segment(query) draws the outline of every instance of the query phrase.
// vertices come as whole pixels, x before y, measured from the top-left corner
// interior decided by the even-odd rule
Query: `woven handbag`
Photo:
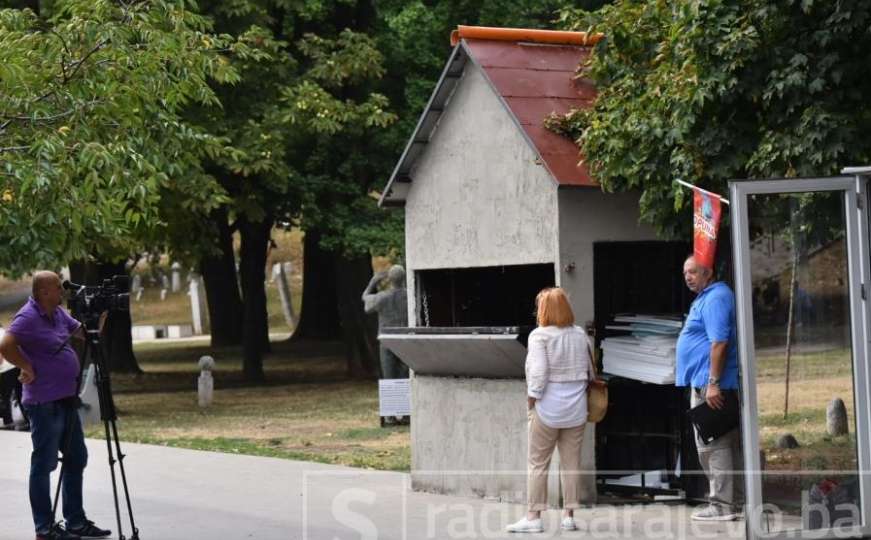
[[[594,349],[590,343],[589,338],[587,343],[591,366],[590,372],[592,377],[587,387],[587,395],[588,415],[587,422],[594,423],[600,422],[606,416],[608,405],[608,389],[606,384],[593,382],[596,376]]]

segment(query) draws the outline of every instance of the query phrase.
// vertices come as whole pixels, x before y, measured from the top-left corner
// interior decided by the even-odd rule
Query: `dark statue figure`
[[[405,284],[405,269],[399,265],[394,265],[386,272],[378,272],[372,278],[363,293],[362,297],[365,313],[377,312],[379,321],[379,330],[388,327],[408,327],[407,300],[407,294]],[[380,346],[381,378],[388,379],[408,378],[409,370],[396,355],[385,347]],[[384,290],[377,292],[377,286],[387,277],[388,287]]]

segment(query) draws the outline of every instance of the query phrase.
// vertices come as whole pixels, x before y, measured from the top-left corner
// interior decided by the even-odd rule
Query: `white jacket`
[[[525,370],[529,396],[540,400],[548,382],[588,381],[593,371],[586,332],[578,326],[561,327],[548,326],[536,328],[529,336]]]

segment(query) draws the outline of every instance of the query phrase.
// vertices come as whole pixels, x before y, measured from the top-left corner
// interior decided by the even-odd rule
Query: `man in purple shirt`
[[[22,405],[30,420],[33,449],[29,480],[29,493],[37,540],[72,540],[80,538],[101,538],[111,535],[110,531],[101,529],[85,517],[82,496],[83,472],[87,462],[87,453],[81,424],[77,410],[77,380],[79,373],[79,360],[70,343],[71,338],[82,339],[84,335],[80,323],[71,317],[60,305],[63,299],[63,290],[60,278],[54,272],[42,271],[34,274],[31,297],[17,313],[0,343],[0,354],[21,370],[20,380],[23,384]],[[64,467],[62,480],[63,502],[62,509],[67,528],[53,522],[49,475],[57,468],[59,451],[63,452]]]

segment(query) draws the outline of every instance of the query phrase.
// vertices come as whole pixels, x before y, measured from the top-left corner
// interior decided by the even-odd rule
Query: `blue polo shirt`
[[[700,388],[706,385],[710,374],[710,348],[712,342],[728,342],[725,367],[720,377],[720,389],[738,389],[738,374],[735,305],[734,295],[729,287],[720,281],[711,284],[698,294],[692,305],[677,342],[676,353],[676,385]]]

